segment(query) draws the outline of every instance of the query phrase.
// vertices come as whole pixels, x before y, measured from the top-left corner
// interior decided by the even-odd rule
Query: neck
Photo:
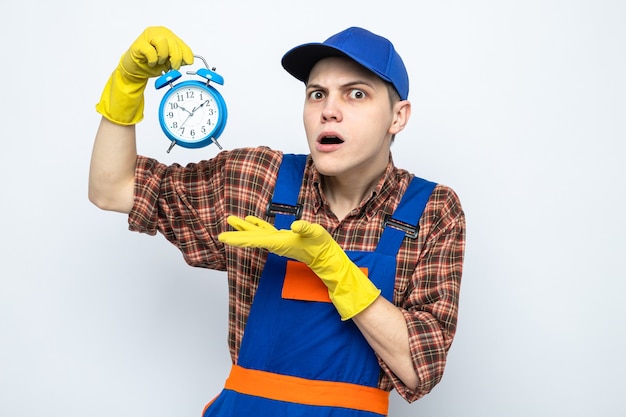
[[[323,177],[322,187],[326,198],[332,212],[341,220],[347,216],[351,211],[359,206],[363,200],[369,196],[375,188],[383,172],[375,178],[368,179],[364,178],[350,178],[350,179],[335,177]]]

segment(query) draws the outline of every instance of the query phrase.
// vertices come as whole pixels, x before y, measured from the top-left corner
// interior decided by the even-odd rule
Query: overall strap
[[[300,218],[302,210],[302,205],[298,203],[298,197],[302,184],[307,155],[284,154],[282,162],[280,166],[272,200],[267,207],[266,213],[268,217],[275,217],[275,227],[279,229],[288,229],[293,221]]]
[[[419,230],[418,224],[423,212],[436,184],[418,177],[413,177],[393,215],[385,217],[383,226],[385,227],[382,235],[376,250],[379,253],[395,256],[399,249],[405,236],[413,239],[417,238]]]

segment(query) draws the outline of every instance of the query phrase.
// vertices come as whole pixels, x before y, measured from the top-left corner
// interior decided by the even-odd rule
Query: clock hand
[[[193,112],[191,112],[183,122],[180,126],[182,128],[189,119],[190,118],[193,116]]]
[[[185,119],[181,125],[181,127],[185,125],[185,124],[189,119],[189,118],[193,116],[195,112],[204,106],[208,103],[209,103],[209,100],[205,100],[203,103],[196,107],[190,112],[183,108],[179,106],[181,108],[189,113],[189,116]]]
[[[209,100],[205,100],[204,102],[197,107],[196,107],[192,110],[192,114],[193,113],[198,110],[204,106],[209,103]]]
[[[178,108],[179,108],[186,112],[190,114],[192,114],[192,112],[191,112],[182,106],[179,105]]]

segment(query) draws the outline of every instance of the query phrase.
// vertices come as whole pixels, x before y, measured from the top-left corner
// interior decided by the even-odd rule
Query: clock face
[[[164,131],[170,138],[192,147],[210,138],[223,123],[223,120],[226,116],[221,98],[217,92],[210,87],[197,83],[184,82],[171,89],[163,98],[160,109],[160,121]]]

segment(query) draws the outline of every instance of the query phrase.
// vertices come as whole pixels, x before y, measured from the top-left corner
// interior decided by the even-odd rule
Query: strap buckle
[[[271,202],[267,205],[266,214],[269,217],[274,217],[278,214],[283,214],[295,216],[296,219],[300,219],[303,209],[303,204],[298,204],[294,206],[292,205]]]
[[[400,221],[392,217],[388,214],[385,214],[383,220],[383,227],[389,226],[399,230],[405,232],[406,236],[412,239],[417,238],[419,231],[419,225],[414,226]]]

